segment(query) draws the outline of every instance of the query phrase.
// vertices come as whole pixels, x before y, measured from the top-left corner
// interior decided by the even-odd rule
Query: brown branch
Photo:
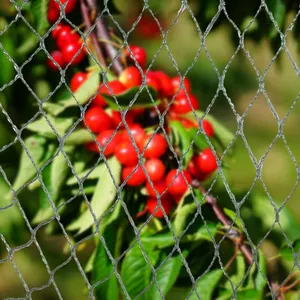
[[[109,43],[106,43],[102,45],[105,50],[107,55],[110,59],[112,62],[112,67],[114,71],[118,76],[122,73],[124,69],[119,57],[117,56],[118,52],[113,45]],[[110,40],[111,39],[105,24],[104,23],[102,19],[103,18],[99,18],[96,24],[97,38],[100,39]],[[100,16],[99,15],[99,12],[97,10],[97,5],[95,0],[87,0],[87,5],[88,3],[89,8],[92,12],[96,12],[96,17]]]
[[[251,264],[253,260],[253,256],[251,251],[250,250],[241,238],[241,234],[235,229],[233,228],[232,227],[228,233],[228,238],[232,240],[237,247],[239,248],[242,253],[248,264]],[[223,210],[217,203],[217,202],[216,198],[209,194],[207,194],[207,192],[201,185],[200,189],[203,195],[206,195],[206,198],[207,202],[211,207],[218,220],[224,225],[227,226],[231,226],[231,221],[228,219]]]
[[[96,36],[94,32],[91,32],[90,35],[97,57],[98,60],[103,67],[106,67],[106,64],[104,56],[102,52]],[[81,7],[81,11],[84,22],[87,30],[90,30],[91,26],[91,22],[89,14],[89,10],[84,1],[85,0],[80,0]]]

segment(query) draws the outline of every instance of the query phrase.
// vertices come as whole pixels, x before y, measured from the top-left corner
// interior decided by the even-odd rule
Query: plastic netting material
[[[240,217],[240,211],[257,180],[261,182],[277,215],[273,225],[265,236],[256,247],[253,243],[242,221],[244,232],[253,253],[253,261],[245,275],[245,279],[250,272],[252,264],[256,264],[258,268],[258,248],[277,223],[291,250],[292,244],[284,232],[279,221],[279,213],[292,195],[298,184],[299,178],[293,190],[278,209],[274,203],[261,176],[261,171],[264,160],[274,144],[278,139],[282,138],[298,172],[299,168],[283,134],[283,126],[290,113],[298,100],[298,97],[285,117],[281,120],[275,110],[264,87],[264,78],[281,51],[285,50],[298,76],[300,71],[286,46],[286,37],[298,18],[300,11],[296,15],[286,32],[281,32],[275,20],[266,3],[262,0],[257,12],[243,32],[236,25],[230,18],[226,10],[226,2],[221,0],[216,14],[212,19],[205,32],[202,32],[187,2],[183,0],[177,16],[170,27],[164,31],[154,13],[150,8],[146,0],[142,11],[129,32],[125,32],[111,14],[105,2],[106,8],[102,13],[106,13],[119,30],[124,40],[123,48],[129,49],[128,38],[130,34],[135,28],[145,12],[150,13],[157,23],[161,31],[162,43],[147,70],[150,70],[157,56],[165,48],[179,75],[184,78],[197,61],[201,51],[205,52],[219,79],[219,85],[215,95],[205,113],[208,114],[220,92],[226,97],[238,123],[238,129],[233,139],[218,161],[218,170],[237,213],[236,218]],[[86,46],[86,39],[95,28],[102,15],[98,17],[88,32],[85,34],[67,19],[63,12],[58,20],[42,38],[25,18],[22,14],[22,7],[27,1],[20,6],[11,0],[18,12],[14,20],[0,32],[1,36],[8,28],[21,19],[40,40],[40,45],[28,59],[19,67],[0,42],[0,47],[15,68],[17,75],[13,80],[0,88],[0,93],[20,79],[23,82],[39,105],[39,110],[22,128],[18,129],[1,104],[1,109],[16,134],[15,140],[2,148],[1,153],[17,142],[21,143],[36,170],[36,177],[15,191],[1,166],[0,171],[3,177],[9,185],[13,194],[13,201],[9,206],[1,207],[0,210],[5,210],[16,204],[19,208],[31,233],[31,239],[25,244],[13,249],[7,243],[3,235],[0,235],[9,255],[0,261],[0,264],[10,260],[14,267],[26,291],[26,299],[31,299],[32,292],[45,289],[52,284],[55,288],[58,298],[63,299],[60,291],[54,279],[55,273],[73,259],[77,265],[89,291],[89,298],[95,299],[93,292],[96,286],[104,282],[90,283],[76,254],[77,247],[97,234],[106,250],[111,261],[115,268],[115,274],[125,297],[131,299],[116,267],[117,262],[131,249],[126,250],[119,258],[114,258],[107,247],[106,242],[99,230],[102,221],[106,214],[98,220],[83,189],[85,179],[89,176],[89,172],[84,178],[79,178],[64,148],[64,142],[77,126],[83,121],[85,112],[92,99],[82,107],[74,97],[81,111],[81,116],[68,131],[64,136],[60,136],[43,109],[43,104],[50,99],[60,87],[64,86],[72,93],[65,79],[65,73],[69,66],[64,70],[60,69],[61,79],[59,85],[44,99],[39,99],[23,77],[22,70],[33,58],[41,50],[45,52],[48,58],[52,59],[44,43],[53,28],[62,20],[69,24],[80,33],[84,40],[82,47]],[[113,177],[102,149],[102,154],[96,163],[95,168],[101,160],[106,164],[116,188],[118,196],[110,212],[120,201],[136,236],[136,240],[146,261],[153,273],[153,279],[149,287],[154,284],[160,293],[162,299],[165,299],[155,276],[159,270],[174,253],[179,253],[183,264],[190,278],[192,287],[191,293],[195,292],[200,300],[196,287],[196,282],[209,271],[215,261],[218,260],[221,268],[230,283],[233,290],[233,296],[235,300],[237,291],[242,282],[235,287],[224,267],[219,251],[219,246],[228,235],[233,225],[234,221],[219,243],[215,241],[206,222],[201,210],[201,203],[205,199],[197,199],[190,187],[191,193],[197,205],[197,212],[191,222],[180,236],[176,237],[169,219],[165,214],[165,219],[174,239],[174,248],[157,269],[150,262],[140,240],[141,227],[139,230],[129,212],[125,202],[121,201],[121,192],[126,184],[126,180],[119,186]],[[249,110],[260,94],[264,95],[278,124],[278,133],[270,145],[266,153],[258,161],[254,156],[248,144],[243,131],[243,122]],[[256,73],[259,83],[259,87],[256,94],[242,116],[238,114],[224,87],[224,80],[229,67],[239,51],[243,52],[250,62]],[[259,72],[250,54],[244,46],[244,37],[249,28],[262,10],[265,10],[281,38],[281,45],[274,57],[263,73]],[[226,180],[221,167],[221,161],[239,135],[243,139],[251,159],[256,169],[256,176],[251,188],[241,201],[237,202]],[[213,242],[215,250],[215,256],[208,269],[198,278],[194,277],[185,258],[180,249],[180,239],[200,215]],[[183,12],[187,12],[193,20],[198,32],[200,44],[196,55],[191,66],[182,75],[167,43],[167,37],[171,29],[178,21]],[[41,177],[42,170],[54,160],[61,152],[78,182],[80,188],[77,195],[56,207]],[[221,13],[225,15],[236,31],[240,40],[239,45],[221,74],[215,65],[206,47],[205,40]],[[40,168],[36,165],[21,136],[24,129],[39,116],[44,116],[59,141],[59,146],[54,156],[50,159]],[[84,199],[93,218],[96,229],[94,233],[73,245],[68,233],[60,221],[59,209],[73,201],[79,193],[83,194]],[[54,220],[58,223],[71,250],[71,255],[61,264],[52,270],[49,265],[36,237],[37,231]],[[43,190],[46,194],[53,211],[53,217],[33,228],[28,219],[18,199],[18,193],[35,180],[39,181]],[[29,288],[14,260],[14,253],[30,246],[33,242],[36,245],[49,274],[48,283],[38,288]],[[163,127],[165,116],[172,100],[165,112],[161,113],[156,109],[160,118],[160,125],[155,132],[162,130],[170,148],[178,164],[178,172],[182,171],[182,161],[184,156],[188,151],[179,159]],[[125,116],[129,108],[137,99],[142,89],[147,88],[144,77],[143,84],[127,109],[122,112],[122,121],[128,131],[129,128],[125,121]],[[96,59],[87,47],[88,53],[101,69]],[[143,153],[139,157],[140,166],[145,170],[142,163]],[[138,154],[138,149],[131,135],[132,142]],[[265,278],[271,292],[272,288],[267,278]],[[215,183],[216,178],[207,192],[207,195]],[[150,216],[145,223],[144,226],[154,217]],[[199,119],[194,112],[196,120],[201,121],[205,116]],[[207,143],[213,148],[208,138],[206,136]],[[202,127],[197,134],[204,133]],[[142,73],[140,66],[135,61],[136,65]],[[299,262],[295,262],[295,266],[300,267]],[[122,47],[116,54],[121,54]],[[106,72],[102,70],[104,79]],[[155,102],[149,92],[150,99]],[[112,62],[108,68],[112,68]]]

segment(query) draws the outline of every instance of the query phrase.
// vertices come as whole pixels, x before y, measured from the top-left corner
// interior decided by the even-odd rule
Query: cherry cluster
[[[158,126],[159,122],[158,112],[155,108],[129,108],[125,116],[126,127],[123,122],[121,112],[110,107],[105,99],[105,95],[112,96],[117,96],[142,85],[143,77],[136,64],[145,70],[147,59],[147,53],[142,47],[131,45],[130,51],[124,50],[122,54],[127,66],[121,74],[107,83],[100,85],[97,94],[92,100],[90,105],[85,114],[85,126],[97,135],[97,142],[92,142],[85,145],[86,150],[98,153],[102,151],[106,157],[115,156],[122,166],[122,181],[126,180],[127,186],[144,188],[148,196],[144,212],[154,213],[158,203],[157,194],[161,195],[161,201],[164,211],[168,214],[172,211],[174,204],[179,203],[186,193],[192,180],[205,181],[217,168],[216,158],[209,147],[192,157],[186,169],[178,172],[175,164],[171,162],[169,146],[167,141],[161,130],[153,134],[153,128]],[[167,108],[164,125],[165,133],[171,134],[170,122],[175,120],[181,123],[187,130],[200,127],[198,123],[187,118],[186,114],[199,108],[199,101],[192,93],[190,80],[184,79],[182,87],[179,75],[172,78],[162,71],[151,71],[144,71],[147,86],[152,88],[156,93],[159,100],[158,110],[163,113]],[[67,64],[75,65],[81,62],[85,55],[85,51],[78,52],[82,45],[79,35],[68,25],[59,23],[51,34],[59,50],[53,51],[52,56],[62,69]],[[89,72],[80,71],[74,74],[70,81],[70,89],[74,94],[90,76]],[[208,137],[214,137],[214,128],[208,120],[203,120],[202,126]],[[49,12],[60,9],[56,2],[51,0]],[[69,1],[65,8],[66,12],[74,8],[73,4],[77,1]],[[58,70],[57,66],[49,59],[47,65],[53,70]],[[138,161],[141,154],[147,177]],[[159,218],[163,217],[163,212],[159,208],[154,215]]]
[[[82,40],[79,34],[70,26],[66,24],[60,23],[55,27],[51,33],[51,36],[57,46],[57,50],[52,51],[50,54],[53,59],[47,58],[47,66],[54,71],[59,69],[59,67],[64,68],[69,64],[76,65],[82,62],[85,57],[86,53],[84,45]],[[49,4],[48,13],[48,18],[51,23],[56,22],[60,14],[60,5],[54,0],[50,0]],[[68,13],[72,11],[76,6],[77,0],[69,0],[65,8],[65,12]],[[65,4],[66,0],[60,0],[61,4]],[[54,60],[56,63],[55,65]]]

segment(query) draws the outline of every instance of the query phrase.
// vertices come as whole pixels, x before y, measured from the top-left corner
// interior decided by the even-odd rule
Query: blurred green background
[[[289,113],[284,125],[284,134],[288,148],[281,137],[276,141],[263,162],[262,178],[271,196],[279,206],[289,197],[287,204],[299,224],[300,220],[299,200],[300,190],[297,186],[297,172],[295,164],[300,162],[300,150],[299,146],[300,104],[296,103],[299,90],[299,79],[291,61],[292,57],[295,64],[299,63],[299,53],[297,43],[291,32],[286,37],[291,59],[283,49],[273,63],[274,52],[266,38],[257,43],[246,39],[245,46],[261,75],[269,67],[265,77],[265,89],[268,100],[261,92],[257,97],[258,87],[258,77],[252,65],[242,50],[231,60],[237,46],[232,42],[231,29],[232,25],[227,21],[215,30],[209,33],[205,41],[206,49],[199,50],[201,43],[195,24],[190,14],[185,10],[168,34],[167,41],[169,53],[164,46],[153,64],[153,68],[165,70],[169,75],[176,75],[177,72],[170,57],[171,53],[182,75],[189,69],[187,76],[191,81],[193,93],[198,96],[202,110],[206,110],[216,93],[219,80],[211,62],[222,73],[226,67],[225,88],[237,114],[242,115],[248,110],[248,106],[255,99],[245,118],[243,129],[247,141],[255,158],[259,160],[268,151],[278,132],[278,124],[269,106],[269,100],[281,120]],[[225,170],[226,179],[233,191],[237,193],[237,200],[241,200],[241,195],[245,195],[254,182],[256,171],[243,140],[239,135],[234,143],[235,155],[229,169]],[[25,85],[18,80],[0,92],[0,104],[7,110],[12,120],[18,127],[30,119],[37,110],[35,101]],[[0,36],[0,41],[5,49],[20,66],[37,47],[34,35],[28,34],[28,29],[20,19]],[[14,258],[29,288],[42,286],[48,282],[48,275],[36,246],[33,242],[29,247],[17,252]],[[59,75],[49,74],[42,64],[46,56],[42,53],[38,53],[29,64],[24,67],[23,72],[25,79],[42,99],[58,84]],[[65,299],[86,299],[85,283],[74,261],[74,259],[55,274],[55,280]],[[5,210],[0,210],[0,232],[4,234],[9,231],[13,233],[12,247],[20,246],[31,240],[31,235],[28,229],[21,232],[17,229],[26,225],[20,215],[20,210],[15,205]],[[47,237],[42,228],[37,233],[37,238],[52,270],[66,260],[68,255],[64,254],[64,238],[60,236]],[[25,291],[10,261],[0,264],[0,299],[7,297],[24,297]],[[236,117],[225,96],[220,92],[209,112],[234,132],[238,131]],[[162,44],[161,35],[150,38],[136,29],[129,37],[130,43],[144,46],[148,53],[150,62]],[[18,164],[18,157],[21,146],[17,144],[0,153],[0,164],[11,179],[15,175]],[[167,29],[175,21],[179,1],[170,1],[165,9],[160,8],[157,14]],[[1,87],[11,81],[16,74],[12,64],[0,51],[0,62],[1,68],[0,79]],[[0,115],[0,148],[13,141],[15,135],[5,115]],[[4,28],[7,23],[12,20],[15,13],[9,1],[0,1],[0,29]],[[53,285],[46,289],[32,293],[33,299],[56,299]],[[129,29],[135,12],[123,7],[128,14],[117,18],[124,29]],[[0,207],[7,205],[5,198],[8,188],[1,177],[0,186],[1,192]],[[268,256],[276,255],[276,246],[267,242],[262,244]],[[34,208],[34,198],[24,196],[21,205],[27,207],[30,216],[30,207]],[[87,262],[86,249],[80,249],[77,254],[81,262]],[[269,204],[268,211],[263,212],[274,222],[273,208]],[[265,191],[259,179],[253,187],[257,191]],[[287,17],[286,28],[294,17],[292,14]],[[0,259],[7,256],[7,251],[2,251]],[[259,207],[259,202],[257,209],[265,210],[266,206]],[[26,37],[22,34],[22,30],[27,33]],[[295,158],[295,163],[291,157],[290,152]],[[221,180],[216,184],[222,186]],[[294,194],[289,195],[295,187]],[[114,33],[119,34],[117,28]]]

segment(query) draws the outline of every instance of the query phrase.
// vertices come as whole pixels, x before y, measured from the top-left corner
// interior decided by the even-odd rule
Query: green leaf
[[[225,288],[229,290],[232,290],[231,284],[232,283],[234,286],[235,287],[242,281],[245,275],[246,267],[245,260],[242,254],[239,254],[236,258],[235,262],[236,266],[236,272],[234,275],[230,276],[230,280],[226,281]],[[231,280],[231,283],[230,282]]]
[[[35,28],[40,35],[43,35],[46,31],[49,26],[49,24],[47,16],[48,8],[48,4],[49,0],[32,0],[31,5],[31,11],[34,18],[35,26]]]
[[[267,272],[267,267],[266,260],[262,252],[259,249],[259,254],[258,258],[259,262],[259,266],[260,272],[259,270],[254,280],[255,284],[256,290],[260,292],[261,295],[263,295],[263,291],[266,285],[267,284],[265,279],[264,276],[266,276]]]
[[[0,64],[1,68],[0,85],[1,87],[9,82],[13,79],[15,72],[13,64],[11,63],[4,52],[0,48]],[[10,55],[10,56],[14,57],[14,51],[15,49],[12,37],[11,36],[8,32],[4,32],[0,37],[0,41],[3,47]],[[4,18],[0,18],[0,30],[3,30],[4,27],[7,26],[7,22]]]
[[[205,139],[205,137],[200,133],[201,134],[197,135],[197,129],[195,128],[190,128],[188,131],[188,132],[190,136],[191,140],[194,140],[196,146],[201,150],[206,149],[204,148],[210,147]]]
[[[101,242],[99,242],[96,251],[95,257],[94,257],[92,273],[93,283],[95,283],[104,280],[110,276],[110,278],[96,287],[95,292],[97,299],[109,300],[110,299],[118,299],[118,284],[116,276],[113,273],[112,277],[111,275],[114,271],[113,265],[107,254],[106,250]],[[112,255],[114,256],[115,248],[117,237],[117,229],[119,225],[117,219],[106,226],[102,234],[105,240],[107,246]]]
[[[161,232],[154,234],[155,235],[141,237],[141,242],[142,240],[143,244],[152,245],[152,247],[163,248],[174,246],[174,239],[171,233],[170,232],[166,232],[162,233]],[[193,242],[197,241],[204,240],[211,242],[212,240],[206,228],[203,224],[196,232],[192,234],[184,234],[180,241],[180,243],[184,243]],[[209,229],[213,237],[216,235],[217,231],[217,225],[213,223],[208,223],[207,226]]]
[[[179,121],[171,121],[170,124],[171,129],[175,136],[178,137],[178,140],[175,140],[175,144],[180,147],[181,152],[184,156],[183,160],[184,164],[185,167],[191,159],[193,155],[193,150],[194,149],[190,148],[191,142],[193,138]]]
[[[89,99],[95,95],[99,87],[100,81],[99,74],[96,72],[92,72],[89,76],[87,80],[82,84],[74,94],[74,98],[73,96],[61,100],[56,103],[49,103],[47,102],[43,105],[46,110],[50,112],[53,116],[57,116],[68,108],[78,106],[77,102],[81,105],[85,104]]]
[[[76,129],[78,130],[74,130],[65,140],[65,145],[80,145],[88,143],[94,141],[93,136],[87,129]]]
[[[117,191],[111,176],[105,164],[102,164],[102,171],[96,187],[96,190],[92,198],[91,203],[91,207],[96,217],[98,221],[102,216],[112,204],[115,198]],[[87,209],[80,217],[68,226],[67,230],[78,230],[78,233],[82,233],[89,228],[94,224],[94,220],[89,209]],[[107,161],[112,175],[117,185],[120,183],[120,178],[121,166],[118,162],[115,157],[113,157]]]
[[[33,224],[39,224],[47,220],[48,220],[54,216],[54,213],[52,208],[49,203],[49,206],[43,209],[39,209],[37,213],[34,217],[34,219],[30,222]],[[65,204],[64,207],[63,205],[59,210],[59,212],[60,214],[64,212],[66,208]],[[59,206],[66,201],[65,200],[62,200],[56,205]]]
[[[121,276],[124,284],[129,295],[131,299],[133,299],[146,289],[152,280],[153,276],[152,270],[146,261],[138,244],[134,244],[136,245],[128,251],[123,262],[121,272]],[[159,258],[159,251],[153,251],[152,248],[145,245],[143,245],[143,250],[147,255],[150,262],[154,267]],[[138,298],[141,299],[151,299],[146,296],[146,294],[144,294]]]
[[[239,291],[236,294],[236,298],[234,299],[243,300],[258,300],[262,299],[260,292],[254,289],[249,290]],[[227,290],[223,292],[222,292],[220,297],[219,297],[215,300],[227,300],[232,299],[232,290]]]
[[[200,297],[201,300],[211,300],[214,291],[217,287],[217,285],[221,278],[224,272],[220,269],[216,269],[218,270],[213,270],[204,275],[201,279],[198,280],[196,286],[197,292]],[[189,299],[194,300],[198,299],[198,295],[194,291]]]
[[[283,0],[269,0],[267,4],[269,9],[272,13],[274,18],[276,21],[278,25],[279,29],[283,29],[286,13],[286,5]],[[272,27],[270,31],[269,36],[270,38],[274,38],[278,33],[274,25],[272,23]]]
[[[164,296],[166,296],[169,290],[171,289],[180,273],[180,271],[183,265],[180,255],[175,255],[167,260],[163,265],[157,272],[157,276],[156,279],[161,291]],[[149,294],[149,299],[161,299],[161,296],[159,292],[155,283],[153,283],[150,289],[147,291],[145,296]],[[161,259],[161,263],[166,257],[166,255],[163,255],[163,259]]]
[[[240,218],[238,217],[237,216],[235,212],[229,209],[225,208],[224,207],[224,211],[227,216],[233,221],[234,221],[236,225],[237,225],[239,229],[243,230],[243,228],[242,223]]]
[[[175,214],[175,218],[173,224],[173,229],[176,236],[179,236],[187,226],[187,219],[189,215],[194,214],[195,214],[197,208],[196,203],[190,203],[181,207]]]
[[[280,250],[280,256],[286,261],[294,264],[295,259],[294,256],[292,249],[287,245]],[[298,239],[294,241],[292,245],[294,250],[295,254],[298,254],[298,260],[300,257],[300,239]]]
[[[38,133],[43,136],[48,138],[57,139],[57,136],[52,129],[49,124],[47,120],[42,116],[41,118],[29,124],[26,128],[31,131],[34,132]],[[59,135],[62,136],[66,133],[69,128],[74,124],[74,120],[71,118],[55,118],[51,116],[48,116],[50,122],[53,126]]]
[[[81,179],[79,180],[82,180],[89,174],[86,180],[94,180],[99,178],[103,171],[103,164],[100,164],[97,166],[92,170],[92,168],[86,170],[76,175]],[[67,185],[71,185],[78,184],[78,181],[76,177],[74,176],[72,176],[72,177],[68,179],[66,183]]]
[[[60,152],[58,156],[54,159],[52,163],[51,170],[50,180],[52,188],[52,200],[55,202],[59,197],[62,188],[65,183],[66,178],[68,173],[70,169],[66,160],[63,154]],[[65,151],[69,158],[71,156],[74,149],[73,147],[65,147],[64,151]]]
[[[223,146],[225,149],[228,145],[232,140],[234,136],[233,133],[224,127],[224,125],[219,122],[213,117],[210,115],[206,115],[205,118],[206,119],[211,123],[214,129],[215,135],[215,136],[220,142]],[[194,121],[195,120],[195,116],[191,113],[188,114],[184,116],[187,117],[187,118]],[[205,112],[200,111],[196,111],[196,113],[198,117],[199,118],[203,117],[204,113]]]
[[[18,189],[21,187],[36,175],[37,171],[33,165],[31,160],[24,149],[22,152],[20,160],[19,169],[16,177],[14,181],[13,186],[14,190]],[[45,160],[44,156],[46,149],[46,139],[42,137],[36,136],[28,137],[24,142],[28,150],[31,157],[37,166],[37,167],[41,167]]]
[[[116,103],[116,98],[119,105],[122,109],[130,107],[131,108],[137,108],[141,107],[144,108],[149,107],[153,107],[154,105],[147,91],[144,87],[140,92],[139,91],[139,87],[135,87],[130,89],[123,93],[113,96],[105,94],[102,95],[112,109],[118,109],[118,105]],[[150,87],[148,87],[149,91],[152,96],[152,98],[155,102],[156,106],[160,102],[156,100],[157,95],[154,89]],[[138,92],[140,93],[139,94],[137,98],[135,100],[136,95]],[[135,98],[134,104],[132,102]]]

